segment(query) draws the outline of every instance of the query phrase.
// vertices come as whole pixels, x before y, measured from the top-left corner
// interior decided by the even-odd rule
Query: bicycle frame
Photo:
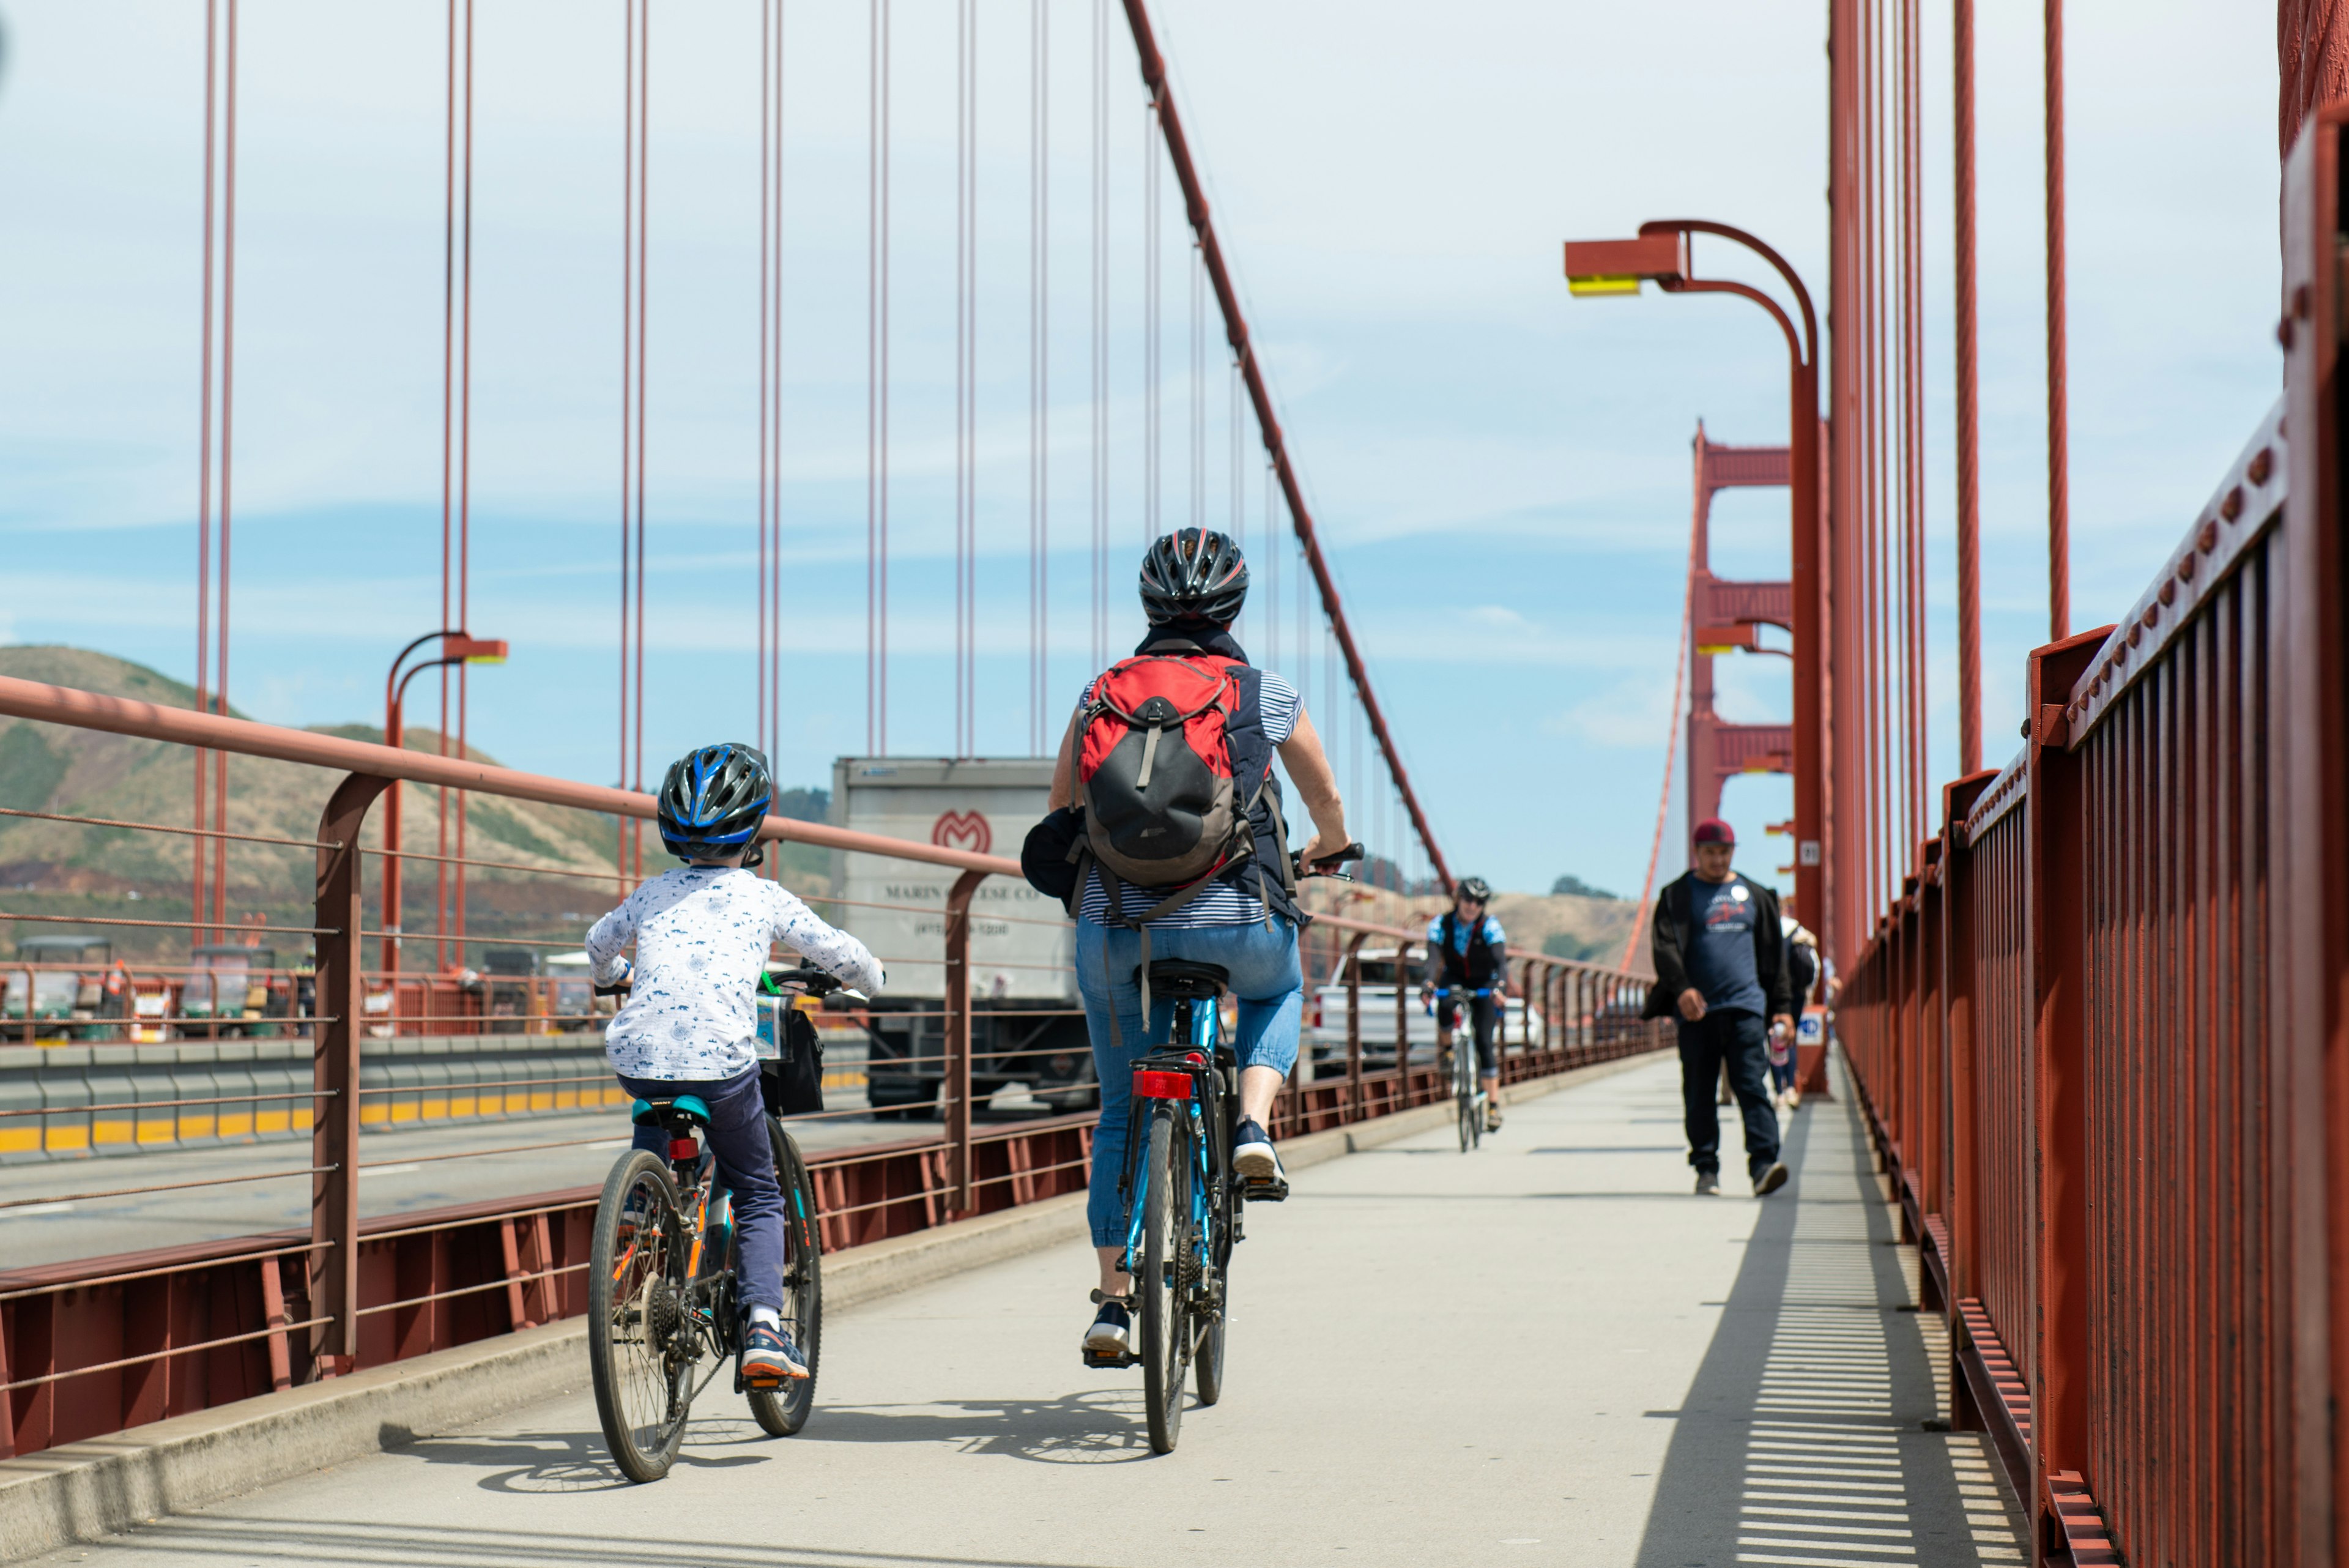
[[[1180,1105],[1190,1120],[1194,1180],[1191,1184],[1195,1277],[1204,1282],[1211,1279],[1216,1237],[1215,1219],[1229,1173],[1216,1171],[1211,1140],[1226,1116],[1217,1056],[1221,1045],[1219,1005],[1176,999],[1171,1034],[1185,1044],[1145,1054],[1135,1062],[1137,1071],[1182,1072],[1191,1078],[1191,1093],[1185,1100],[1153,1099],[1141,1103]],[[1148,1137],[1142,1115],[1130,1112],[1121,1196],[1128,1209],[1128,1232],[1121,1266],[1130,1278],[1138,1276],[1143,1248],[1143,1206],[1138,1199],[1148,1180]]]

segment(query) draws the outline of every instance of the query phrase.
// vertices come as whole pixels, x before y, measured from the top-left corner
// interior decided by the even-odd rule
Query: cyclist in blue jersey
[[[1481,877],[1471,877],[1456,884],[1454,908],[1428,926],[1426,975],[1421,990],[1423,1002],[1441,986],[1461,1005],[1460,1016],[1470,1022],[1485,1098],[1485,1130],[1498,1132],[1503,1121],[1499,1107],[1496,1034],[1506,995],[1506,935],[1499,920],[1485,912],[1491,898],[1490,885]],[[1453,1050],[1463,1048],[1455,1033]]]
[[[1201,875],[1167,885],[1140,886],[1088,855],[1069,896],[1078,920],[1074,965],[1089,1026],[1102,1106],[1093,1145],[1087,1216],[1098,1259],[1097,1315],[1083,1335],[1083,1348],[1106,1356],[1131,1351],[1131,1282],[1121,1266],[1130,1220],[1119,1189],[1131,1111],[1132,1062],[1170,1028],[1173,1002],[1154,997],[1150,1020],[1143,1018],[1141,969],[1147,957],[1222,965],[1238,1006],[1236,1037],[1241,1112],[1231,1163],[1257,1200],[1285,1191],[1285,1176],[1264,1124],[1298,1054],[1303,989],[1297,933],[1307,919],[1296,901],[1275,753],[1314,823],[1302,856],[1309,867],[1350,843],[1335,776],[1297,689],[1278,675],[1252,668],[1229,631],[1245,601],[1249,576],[1237,544],[1217,531],[1186,528],[1156,540],[1144,556],[1139,587],[1150,629],[1130,660],[1088,684],[1059,752],[1050,805],[1065,821],[1117,773],[1114,757],[1089,774],[1088,724],[1102,718],[1102,689],[1128,664],[1174,660],[1228,684],[1215,714],[1229,762],[1229,830],[1236,846]],[[1187,723],[1145,750],[1142,774],[1171,781]]]

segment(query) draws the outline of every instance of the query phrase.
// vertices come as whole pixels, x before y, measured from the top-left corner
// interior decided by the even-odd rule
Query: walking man
[[[1727,822],[1710,817],[1694,827],[1692,869],[1663,888],[1652,918],[1655,981],[1643,1016],[1677,1019],[1686,1131],[1698,1196],[1719,1195],[1719,1119],[1713,1089],[1724,1066],[1743,1117],[1748,1168],[1757,1198],[1783,1187],[1789,1174],[1779,1157],[1779,1125],[1766,1086],[1768,1032],[1773,1023],[1793,1031],[1793,998],[1775,892],[1733,871],[1735,838]]]

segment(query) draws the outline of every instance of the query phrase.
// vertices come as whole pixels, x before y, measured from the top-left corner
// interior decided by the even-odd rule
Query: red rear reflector
[[[669,1157],[673,1161],[697,1158],[699,1152],[698,1143],[691,1137],[673,1138],[669,1145]]]
[[[1137,1070],[1133,1075],[1132,1093],[1137,1097],[1188,1100],[1192,1096],[1192,1078],[1187,1073],[1153,1070]]]

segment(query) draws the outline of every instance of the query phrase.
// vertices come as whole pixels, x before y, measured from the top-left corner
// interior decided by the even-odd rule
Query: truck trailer
[[[1098,1088],[1072,967],[1074,932],[1059,903],[1009,875],[983,881],[971,905],[972,1092],[975,1105],[1015,1082],[1055,1111],[1076,1111],[1098,1106]],[[934,1115],[944,1073],[945,905],[958,873],[947,867],[836,850],[832,855],[833,919],[862,939],[887,969],[888,985],[869,1009],[868,1100],[876,1113],[911,1117]],[[1050,758],[961,759],[842,757],[835,762],[828,815],[830,824],[855,831],[1016,858],[1029,829],[1045,815],[1054,761]]]

